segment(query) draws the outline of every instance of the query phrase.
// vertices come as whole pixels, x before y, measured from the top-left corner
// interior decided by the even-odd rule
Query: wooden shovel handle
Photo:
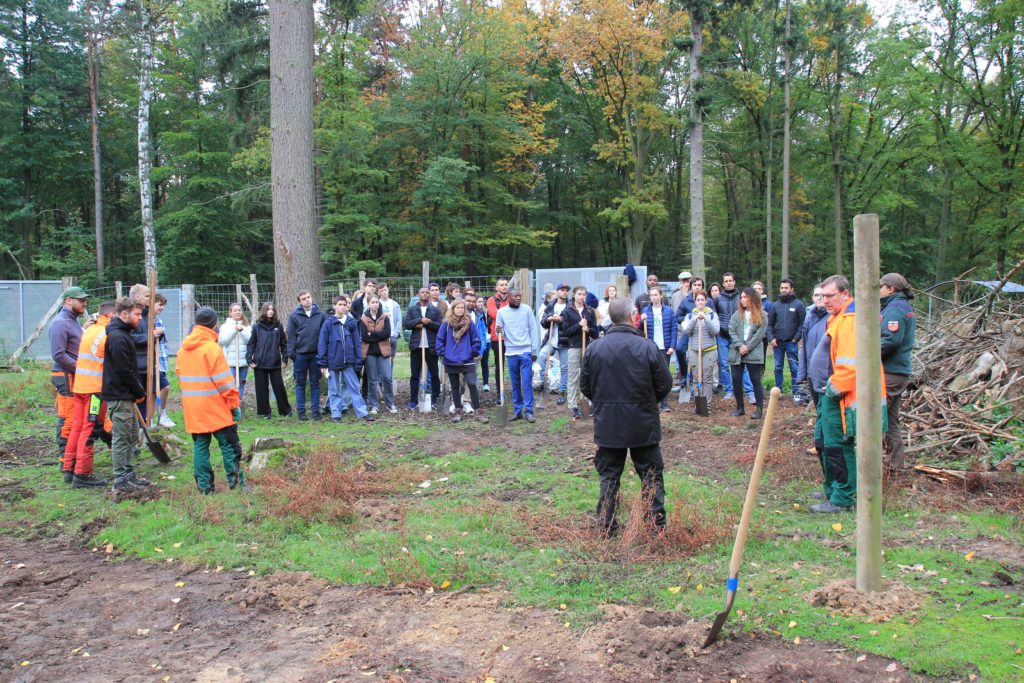
[[[781,392],[776,386],[771,390],[769,402],[762,426],[761,435],[743,507],[740,521],[729,567],[729,578],[736,578],[742,560],[746,538],[751,518],[763,465],[770,439],[772,425]]]

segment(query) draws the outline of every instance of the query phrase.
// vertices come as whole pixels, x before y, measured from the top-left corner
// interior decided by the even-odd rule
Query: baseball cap
[[[89,296],[82,287],[72,286],[64,291],[62,295],[62,299],[71,298],[85,300],[89,298]]]
[[[677,277],[677,279],[692,279],[692,275],[690,271],[681,271]]]
[[[571,287],[569,283],[564,282],[559,284],[557,289],[570,289]]]

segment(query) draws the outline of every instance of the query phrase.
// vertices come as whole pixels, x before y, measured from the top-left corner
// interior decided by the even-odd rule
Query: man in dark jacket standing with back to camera
[[[600,477],[600,496],[597,508],[597,529],[606,534],[614,534],[617,529],[615,512],[620,482],[628,449],[641,484],[642,495],[651,501],[651,520],[660,532],[665,526],[663,461],[660,449],[661,430],[659,404],[670,393],[672,382],[666,355],[640,334],[631,320],[633,306],[628,298],[616,298],[609,305],[608,314],[612,324],[605,335],[588,346],[583,362],[580,379],[581,392],[593,403],[594,438],[597,448],[594,464]]]
[[[319,383],[320,373],[316,360],[320,330],[326,319],[325,313],[313,302],[311,293],[307,290],[302,290],[297,297],[299,304],[289,316],[287,331],[287,346],[288,358],[293,362],[298,420],[306,420],[306,387],[308,382],[310,386],[310,406],[313,420],[317,421],[321,420],[320,405],[320,388]]]

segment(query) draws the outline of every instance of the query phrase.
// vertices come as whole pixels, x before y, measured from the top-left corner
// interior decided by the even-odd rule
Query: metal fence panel
[[[10,356],[27,338],[32,332],[42,316],[53,304],[62,292],[60,279],[53,281],[0,281],[0,350],[3,356]],[[23,357],[30,359],[50,359],[48,334],[49,323],[37,340],[25,353]]]
[[[607,267],[547,269],[536,270],[534,284],[535,300],[542,300],[546,285],[550,284],[555,289],[560,283],[567,282],[571,287],[582,286],[586,287],[588,292],[593,292],[599,299],[603,297],[605,288],[609,285],[614,285],[617,277],[623,275],[623,268],[619,266]],[[637,277],[631,288],[631,298],[634,299],[644,293],[647,274],[647,266],[635,266]]]

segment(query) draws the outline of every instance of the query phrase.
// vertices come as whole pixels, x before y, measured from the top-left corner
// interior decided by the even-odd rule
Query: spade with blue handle
[[[762,469],[770,438],[771,428],[781,392],[777,387],[772,389],[767,410],[762,427],[761,435],[742,511],[740,522],[731,557],[727,582],[727,593],[725,609],[718,614],[702,647],[706,648],[716,640],[732,608],[739,583],[738,574],[743,555],[745,543],[760,479]]]

